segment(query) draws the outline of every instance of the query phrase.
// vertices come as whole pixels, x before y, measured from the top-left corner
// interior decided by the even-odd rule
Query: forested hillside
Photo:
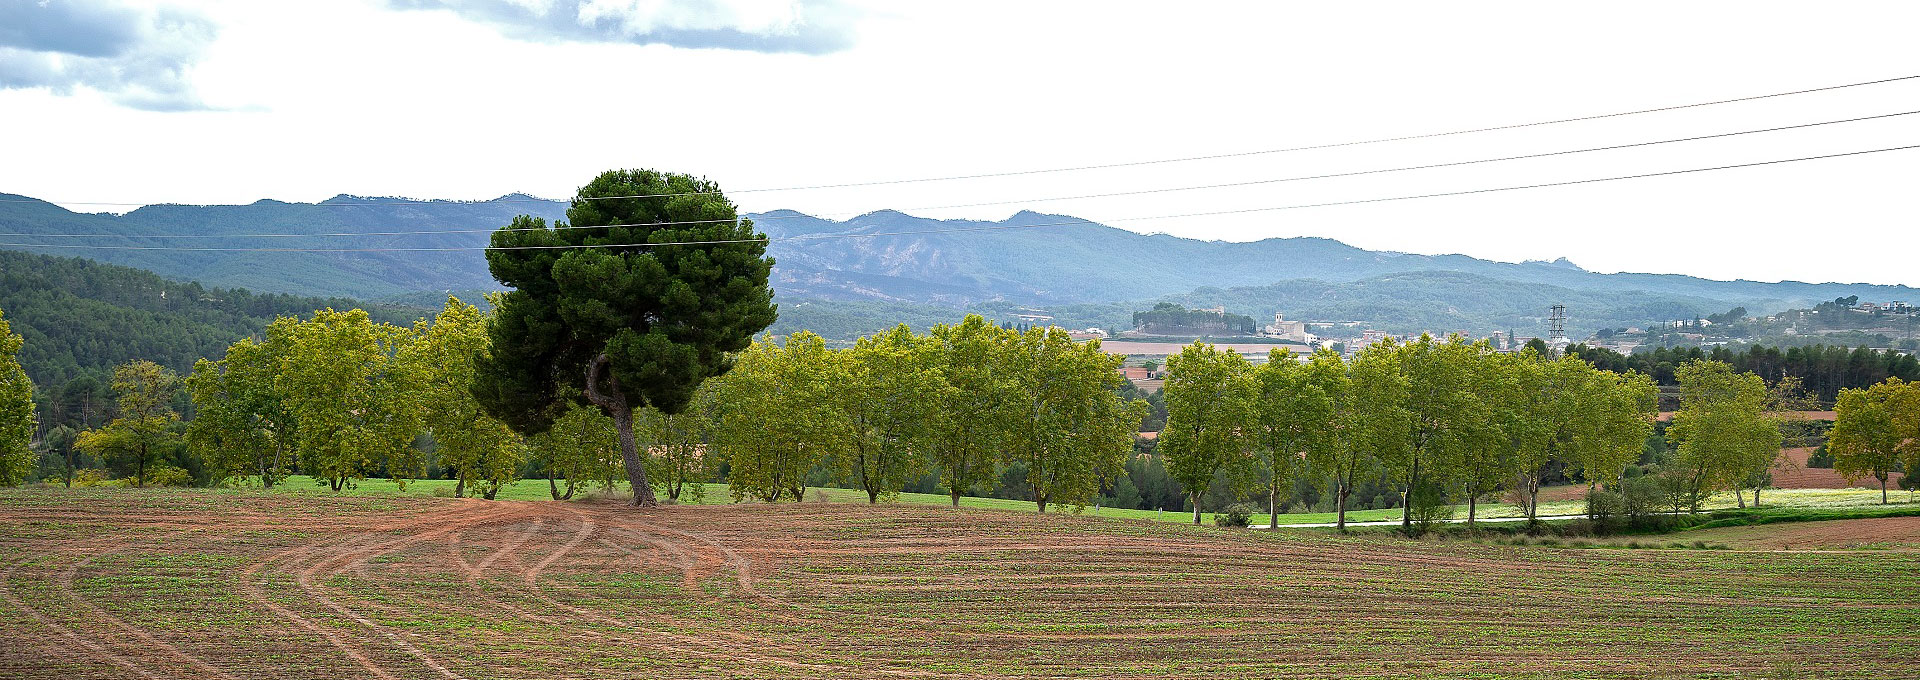
[[[1277,310],[1296,320],[1356,320],[1390,331],[1447,330],[1544,332],[1538,319],[1552,303],[1569,305],[1575,335],[1614,325],[1638,325],[1715,313],[1740,305],[1761,314],[1856,295],[1865,300],[1920,299],[1920,290],[1897,286],[1719,281],[1676,275],[1593,273],[1566,262],[1501,263],[1459,255],[1421,255],[1364,250],[1325,238],[1278,238],[1240,244],[1141,234],[1065,216],[1023,211],[1001,221],[935,220],[884,209],[839,222],[782,210],[748,216],[773,240],[768,251],[777,260],[772,278],[784,315],[775,332],[807,329],[843,341],[905,322],[921,327],[973,310],[990,316],[1035,307],[1069,326],[1127,327],[1132,313],[1164,300],[1198,308],[1223,305],[1232,313],[1267,319]],[[309,295],[345,295],[433,307],[448,290],[479,304],[478,291],[497,289],[477,248],[517,214],[562,219],[567,204],[515,194],[487,201],[428,201],[340,196],[315,204],[261,201],[241,206],[152,205],[123,215],[75,213],[45,202],[0,193],[0,248],[83,256],[219,286]],[[151,246],[320,249],[303,252],[114,249]]]
[[[40,390],[54,389],[81,374],[105,375],[116,365],[135,359],[148,359],[178,371],[186,371],[198,358],[217,357],[233,341],[259,331],[277,315],[306,315],[316,309],[368,307],[351,299],[310,297],[215,288],[169,280],[150,272],[86,260],[0,251],[0,308],[25,341],[20,360]],[[411,307],[377,306],[368,309],[379,319],[408,324],[425,312]]]
[[[521,214],[558,218],[565,204],[515,194],[480,202],[436,201],[338,196],[316,204],[263,201],[237,206],[154,205],[119,215],[74,213],[54,205],[0,193],[0,247],[61,255],[75,255],[140,268],[173,278],[197,280],[216,286],[310,295],[340,295],[369,298],[427,290],[440,291],[496,287],[477,249],[486,245],[489,232]],[[189,247],[307,249],[354,249],[359,252],[286,252],[69,248],[76,245],[131,247]],[[311,236],[262,236],[258,234],[298,234]]]

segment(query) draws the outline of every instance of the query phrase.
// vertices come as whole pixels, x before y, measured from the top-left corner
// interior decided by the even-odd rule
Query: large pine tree
[[[523,215],[493,234],[487,259],[492,276],[512,289],[501,297],[491,327],[492,354],[481,359],[474,394],[491,414],[528,436],[548,429],[568,398],[598,406],[614,419],[636,507],[656,502],[633,436],[633,409],[650,405],[669,415],[683,410],[702,380],[723,374],[731,367],[730,353],[742,350],[777,317],[768,281],[773,260],[765,255],[765,240],[710,180],[650,170],[621,170],[605,172],[578,191],[562,224]]]

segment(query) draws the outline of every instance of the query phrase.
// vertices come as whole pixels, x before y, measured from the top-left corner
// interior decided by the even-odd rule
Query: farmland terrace
[[[834,503],[680,506],[642,512],[611,504],[274,495],[232,491],[0,490],[0,676],[26,678],[197,677],[201,678],[1124,677],[1767,677],[1780,676],[1912,677],[1912,651],[1920,640],[1920,553],[1905,549],[1815,551],[1576,549],[1241,531],[1071,516]]]

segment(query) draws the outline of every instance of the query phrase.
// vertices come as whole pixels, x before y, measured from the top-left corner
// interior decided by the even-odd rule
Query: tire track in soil
[[[243,595],[303,629],[326,639],[350,659],[376,677],[386,680],[400,680],[397,676],[373,661],[364,648],[333,628],[321,625],[270,599],[259,586],[260,572],[274,563],[288,558],[291,567],[317,557],[308,568],[295,575],[295,584],[326,607],[380,634],[442,676],[454,680],[465,680],[415,646],[378,624],[342,606],[313,585],[313,575],[327,564],[346,559],[341,570],[380,554],[439,535],[479,525],[508,513],[504,510],[485,511],[474,508],[464,513],[451,516],[437,516],[416,521],[379,523],[363,528],[362,532],[337,541],[314,541],[281,551],[255,563],[242,572],[241,589]],[[343,547],[366,535],[404,531],[419,525],[452,524],[437,530],[405,536],[367,547],[350,549],[341,555],[325,556],[321,551],[326,544],[335,544]]]
[[[639,627],[626,620],[564,602],[547,595],[538,582],[539,575],[598,532],[598,523],[577,509],[562,508],[582,523],[582,530],[564,545],[529,569],[523,577],[531,595],[556,607],[572,612],[577,616],[637,633],[675,641],[685,646],[663,648],[684,654],[719,660],[734,661],[745,660],[766,665],[818,671],[835,671],[843,675],[851,669],[840,666],[831,666],[760,654],[737,647],[721,647],[701,638]],[[736,631],[724,630],[709,630],[712,635],[736,638],[762,648],[771,646],[780,647],[796,653],[802,651],[790,646],[774,645]],[[603,543],[635,559],[645,560],[638,553],[607,539],[602,539]],[[641,614],[649,619],[666,623],[675,622],[670,617],[654,614]],[[560,585],[563,589],[600,601],[604,600],[570,586]],[[586,634],[599,636],[596,631],[582,631]]]
[[[79,634],[71,628],[48,618],[28,605],[13,593],[9,584],[17,568],[30,562],[21,561],[12,563],[6,570],[0,572],[0,598],[8,602],[11,606],[24,612],[36,622],[74,643],[97,662],[122,668],[141,677],[156,680],[166,680],[167,676],[158,675],[109,650],[92,640]],[[36,564],[53,556],[49,555],[30,563]]]
[[[841,618],[840,614],[788,602],[756,590],[751,573],[752,562],[734,550],[704,535],[666,527],[623,515],[623,522],[645,528],[623,527],[630,534],[641,535],[648,531],[660,536],[676,536],[708,548],[715,556],[710,559],[695,559],[696,564],[713,565],[703,573],[689,572],[690,588],[697,593],[705,593],[697,585],[698,577],[717,572],[724,568],[732,570],[740,593],[748,597],[777,607],[816,612],[828,619]],[[832,669],[847,674],[870,673],[907,677],[972,678],[983,676],[933,671],[892,668],[878,669],[836,664]],[[746,610],[749,615],[771,615],[796,625],[816,625],[818,621],[780,611]],[[718,634],[741,638],[745,643],[765,647],[766,641],[732,631],[714,631]],[[910,665],[910,660],[874,656],[865,660],[896,665]],[[688,550],[675,544],[668,544],[681,554],[688,554]],[[806,653],[803,649],[785,646],[792,653]],[[638,555],[621,546],[614,546],[631,555]],[[724,600],[708,596],[709,600],[725,604]]]
[[[98,559],[126,551],[133,546],[124,545],[97,552],[68,566],[61,574],[58,589],[92,615],[148,644],[152,647],[185,663],[201,673],[228,680],[238,680],[234,676],[215,666],[205,659],[188,654],[171,644],[161,640],[145,630],[131,625],[91,602],[74,589],[74,581],[78,570]],[[185,536],[206,530],[206,526],[171,533],[164,538],[170,542]]]

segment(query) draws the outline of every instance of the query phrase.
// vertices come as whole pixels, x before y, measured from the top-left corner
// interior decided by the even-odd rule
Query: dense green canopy
[[[512,290],[500,297],[490,333],[494,353],[481,361],[473,390],[488,412],[525,434],[542,433],[561,412],[562,395],[578,394],[614,417],[638,505],[653,502],[632,436],[632,410],[649,405],[669,415],[684,409],[702,380],[723,374],[731,367],[730,353],[746,349],[755,335],[775,320],[764,239],[710,180],[648,170],[619,170],[604,173],[579,190],[562,224],[523,215],[494,233],[487,260],[494,277]]]

